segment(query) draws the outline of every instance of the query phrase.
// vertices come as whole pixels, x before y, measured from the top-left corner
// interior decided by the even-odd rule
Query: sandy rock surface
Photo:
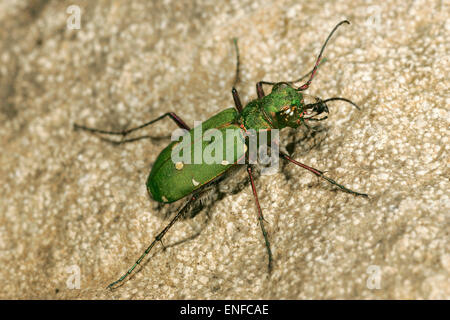
[[[449,201],[449,139],[450,9],[445,1],[322,1],[235,1],[229,2],[194,1],[16,1],[0,1],[0,136],[2,148],[0,159],[0,298],[89,299],[105,298],[184,299],[307,299],[450,298]],[[167,250],[158,245],[128,282],[112,292],[104,288],[127,270],[168,222],[168,210],[149,199],[144,185],[151,167],[176,126],[166,119],[141,133],[153,138],[116,146],[87,133],[73,130],[73,122],[104,129],[118,130],[135,126],[169,111],[175,111],[190,125],[234,105],[230,92],[236,67],[232,38],[238,37],[241,56],[241,82],[237,85],[243,102],[256,98],[255,83],[260,80],[278,81],[295,79],[311,69],[322,44],[334,25],[345,18],[353,23],[338,30],[325,52],[326,59],[308,92],[323,98],[339,96],[350,98],[362,107],[362,112],[343,102],[330,103],[329,119],[319,124],[314,132],[282,130],[282,142],[296,160],[326,171],[327,175],[350,188],[370,194],[369,200],[341,192],[295,165],[282,163],[277,174],[258,177],[256,183],[274,254],[274,269],[270,277],[267,271],[267,257],[250,186],[221,198],[195,217],[178,222],[163,240]],[[76,11],[66,11],[73,3],[81,9],[80,29],[76,29]]]

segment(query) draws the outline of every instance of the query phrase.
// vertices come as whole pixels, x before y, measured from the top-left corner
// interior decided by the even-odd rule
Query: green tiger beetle
[[[346,98],[338,97],[323,99],[303,93],[310,85],[320,64],[323,52],[329,40],[337,29],[343,24],[350,24],[348,20],[343,20],[334,27],[323,45],[312,70],[302,77],[294,81],[275,82],[261,81],[256,84],[257,99],[251,101],[243,108],[238,92],[235,87],[239,77],[239,52],[236,39],[234,39],[237,59],[235,81],[231,91],[235,107],[224,110],[201,124],[203,130],[212,129],[224,130],[229,129],[244,131],[251,129],[270,131],[287,127],[296,128],[302,125],[307,126],[307,122],[325,120],[328,116],[316,117],[329,112],[327,102],[340,100],[350,104],[360,110],[356,104]],[[163,237],[179,218],[183,216],[191,205],[201,197],[202,191],[213,183],[219,181],[222,175],[238,165],[237,157],[233,162],[190,164],[171,161],[171,151],[178,142],[173,141],[158,156],[147,179],[146,185],[149,195],[155,200],[162,203],[170,203],[188,196],[186,203],[180,208],[167,226],[162,230],[135,263],[122,277],[108,285],[109,290],[121,282],[137,267],[151,250],[157,242],[162,242]],[[80,129],[99,134],[116,135],[124,137],[131,133],[148,126],[167,117],[173,120],[180,128],[185,129],[190,135],[194,131],[175,112],[168,112],[153,120],[131,129],[120,131],[106,131],[75,124],[75,129]],[[264,219],[259,202],[251,164],[245,164],[257,208],[258,220],[263,235],[268,256],[268,268],[270,274],[273,259],[267,232],[264,225]],[[322,178],[344,191],[354,195],[368,197],[368,195],[350,190],[327,176],[321,171],[292,159],[288,154],[278,151],[280,157],[294,164],[311,172],[318,177]],[[270,94],[265,95],[263,85],[273,86]],[[295,88],[294,84],[310,76],[303,85]],[[230,148],[235,148],[235,146],[225,146],[225,149]],[[242,152],[247,156],[247,148]],[[138,139],[128,139],[133,141]]]

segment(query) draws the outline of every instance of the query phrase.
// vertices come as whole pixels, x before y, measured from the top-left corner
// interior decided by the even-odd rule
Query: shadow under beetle
[[[327,119],[327,115],[319,118],[321,114],[329,112],[327,102],[338,100],[347,102],[359,109],[357,105],[345,98],[335,97],[323,100],[319,98],[303,93],[310,85],[320,64],[323,52],[329,40],[336,30],[344,23],[350,24],[348,20],[343,20],[334,27],[322,47],[312,71],[297,80],[281,82],[273,82],[261,81],[256,84],[257,99],[250,101],[244,108],[235,86],[239,78],[239,53],[236,38],[234,42],[237,56],[236,75],[232,91],[235,108],[229,108],[215,115],[201,124],[203,131],[213,128],[220,130],[231,129],[245,131],[249,129],[262,130],[281,129],[287,127],[296,128],[310,121],[321,121]],[[238,161],[207,164],[183,163],[171,161],[171,151],[178,142],[174,141],[170,144],[160,153],[153,166],[146,183],[147,189],[151,197],[158,202],[170,203],[188,196],[187,202],[183,204],[169,224],[157,235],[155,239],[135,263],[122,277],[108,285],[110,289],[125,279],[141,262],[159,240],[161,241],[165,234],[175,223],[201,195],[203,191],[233,167],[238,165]],[[171,119],[181,128],[193,133],[192,129],[174,112],[168,112],[155,119],[132,129],[120,131],[106,131],[75,124],[75,129],[81,129],[94,133],[125,136],[132,132],[139,130],[167,117]],[[246,164],[248,174],[256,204],[259,224],[264,238],[268,256],[268,268],[270,273],[272,266],[272,254],[261,208],[259,202],[252,172],[251,164]],[[285,152],[279,152],[279,156],[309,171],[344,191],[354,195],[367,197],[369,195],[350,190],[327,176],[323,172],[292,159]],[[273,86],[270,94],[265,95],[263,85]],[[296,88],[294,84],[309,76],[309,79],[302,85]],[[244,149],[242,156],[247,156],[248,151]],[[234,144],[225,148],[235,148]],[[126,141],[134,141],[139,139],[130,139]]]

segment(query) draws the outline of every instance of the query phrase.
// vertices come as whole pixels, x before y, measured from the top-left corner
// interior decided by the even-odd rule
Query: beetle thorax
[[[293,88],[288,86],[274,86],[272,92],[261,100],[261,111],[265,118],[270,123],[272,128],[281,129],[285,127],[297,128],[301,123],[302,119],[301,119],[304,107],[304,95]]]

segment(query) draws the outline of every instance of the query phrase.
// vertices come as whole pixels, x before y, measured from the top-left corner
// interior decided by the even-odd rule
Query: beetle
[[[320,64],[323,52],[328,42],[337,29],[343,24],[350,24],[348,20],[343,20],[333,28],[323,45],[312,70],[304,76],[294,81],[276,82],[261,81],[256,84],[257,99],[251,101],[243,108],[238,92],[235,87],[239,77],[239,52],[236,39],[234,39],[237,59],[235,81],[231,90],[235,107],[224,110],[200,124],[202,130],[215,129],[221,132],[230,129],[237,131],[241,138],[240,142],[246,148],[242,149],[237,148],[235,144],[225,144],[224,151],[231,149],[236,151],[233,160],[210,164],[204,163],[196,163],[176,162],[172,161],[172,152],[179,142],[174,141],[161,151],[154,164],[148,177],[146,184],[149,195],[155,200],[162,203],[170,203],[186,197],[188,198],[165,228],[159,233],[145,251],[128,271],[117,280],[106,287],[111,289],[124,280],[141,262],[158,241],[162,243],[162,238],[178,219],[186,213],[191,205],[201,197],[203,190],[217,181],[232,168],[240,164],[238,160],[248,157],[248,141],[244,138],[246,131],[250,129],[270,132],[276,129],[282,129],[286,127],[297,128],[302,125],[307,126],[307,122],[325,120],[328,116],[317,117],[329,113],[327,102],[341,100],[361,109],[349,99],[338,97],[323,99],[303,93],[309,87]],[[155,119],[131,129],[120,131],[107,131],[74,124],[75,129],[80,129],[94,133],[125,136],[150,125],[167,117],[171,119],[191,137],[191,148],[193,152],[195,131],[199,126],[192,129],[174,112],[168,112]],[[264,225],[264,219],[258,198],[253,175],[253,166],[245,163],[256,205],[259,224],[264,238],[268,259],[268,270],[271,271],[273,259],[267,232]],[[367,194],[353,191],[324,175],[324,172],[294,160],[286,153],[278,151],[280,157],[315,174],[344,191],[357,196],[369,197]],[[263,85],[272,86],[271,94],[266,95],[263,89]],[[309,76],[309,80],[297,88],[294,84]],[[208,144],[201,143],[201,151],[205,151]]]

